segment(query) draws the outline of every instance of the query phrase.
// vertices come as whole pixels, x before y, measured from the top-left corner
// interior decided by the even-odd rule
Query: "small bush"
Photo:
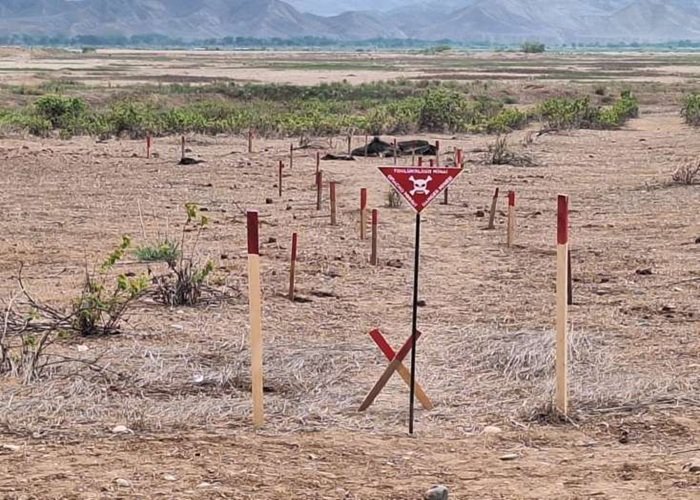
[[[588,97],[571,99],[567,98],[556,98],[545,101],[538,108],[538,113],[545,128],[553,130],[578,129],[613,129],[622,126],[627,120],[638,117],[639,111],[638,100],[628,91],[623,91],[621,97],[610,107],[597,107],[592,105]]]
[[[117,262],[121,260],[130,246],[132,241],[125,235],[121,243],[102,265],[97,273],[86,272],[82,293],[74,302],[71,316],[73,329],[83,335],[101,335],[118,333],[121,321],[126,311],[127,307],[145,291],[148,285],[148,279],[144,276],[132,278],[122,274],[118,276],[114,285],[109,283],[108,274]]]
[[[681,185],[692,185],[700,181],[700,163],[691,163],[680,166],[672,175],[672,179],[673,183]]]
[[[166,239],[155,245],[138,247],[134,252],[139,261],[144,262],[165,262],[167,263],[176,261],[180,255],[179,245],[175,242]]]
[[[386,207],[392,209],[396,209],[401,207],[403,202],[401,195],[394,189],[390,189],[387,193],[386,198]]]
[[[525,53],[544,53],[546,49],[545,44],[540,42],[534,41],[525,41],[521,46],[521,51]]]
[[[157,298],[167,306],[180,306],[184,305],[193,306],[199,303],[205,288],[207,278],[213,271],[213,263],[209,261],[202,265],[197,262],[194,255],[202,230],[208,225],[208,218],[199,214],[199,207],[195,204],[189,203],[185,205],[187,218],[182,231],[181,241],[174,250],[177,250],[178,257],[174,259],[164,260],[168,267],[168,274],[157,276],[153,279]],[[195,231],[195,238],[190,244],[188,254],[185,256],[186,234],[191,231]]]
[[[50,122],[53,128],[61,128],[69,126],[72,122],[79,118],[86,112],[87,108],[85,103],[82,99],[74,97],[68,97],[53,94],[41,96],[37,99],[34,104],[37,114]]]
[[[529,155],[517,153],[511,150],[508,143],[508,135],[499,135],[493,144],[489,146],[488,158],[487,163],[494,165],[528,166],[535,166],[535,163]]]
[[[681,114],[687,124],[694,126],[700,126],[700,94],[691,94],[684,98]]]

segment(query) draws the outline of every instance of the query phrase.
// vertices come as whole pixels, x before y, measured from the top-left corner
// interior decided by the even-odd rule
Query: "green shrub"
[[[595,129],[609,129],[621,127],[627,120],[638,117],[639,111],[638,100],[628,91],[623,91],[619,100],[615,101],[611,107],[597,107],[591,104],[588,97],[571,99],[567,98],[556,98],[545,101],[538,108],[538,114],[545,127],[553,130],[586,128]]]
[[[34,104],[37,115],[49,121],[53,128],[62,128],[67,126],[73,121],[81,117],[87,111],[87,105],[82,99],[74,97],[69,97],[53,94],[38,97]]]
[[[545,44],[540,42],[534,41],[527,41],[522,43],[521,47],[521,51],[525,53],[545,53],[546,48]]]
[[[692,94],[684,97],[681,114],[687,124],[694,126],[700,126],[700,94]]]
[[[154,245],[139,246],[134,252],[139,261],[144,262],[162,262],[169,263],[174,262],[180,257],[180,251],[178,243],[166,239]]]

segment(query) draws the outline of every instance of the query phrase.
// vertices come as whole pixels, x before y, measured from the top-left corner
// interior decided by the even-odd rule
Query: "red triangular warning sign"
[[[380,171],[400,194],[405,198],[418,214],[431,203],[433,199],[447,187],[461,173],[463,169],[452,167],[379,167]]]

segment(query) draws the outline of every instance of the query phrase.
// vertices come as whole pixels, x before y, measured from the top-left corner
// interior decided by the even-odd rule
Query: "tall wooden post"
[[[291,170],[293,166],[294,154],[294,147],[292,143],[290,143],[289,152],[289,167]]]
[[[378,260],[378,210],[373,208],[372,213],[372,222],[371,245],[371,249],[370,264],[376,267]]]
[[[290,270],[289,289],[288,296],[290,301],[294,301],[295,295],[295,273],[296,269],[297,253],[298,237],[297,233],[292,233],[292,244],[291,251]]]
[[[337,211],[336,188],[336,182],[332,181],[329,185],[330,193],[330,222],[332,226],[337,225]]]
[[[568,291],[567,287],[569,238],[568,231],[568,196],[558,195],[557,258],[557,273],[556,292],[557,296],[556,335],[556,409],[564,415],[568,415],[568,340],[567,336],[568,320]]]
[[[515,202],[516,196],[514,191],[510,191],[508,194],[508,211],[507,234],[507,247],[511,248],[514,242],[515,232]]]
[[[152,142],[152,138],[150,134],[146,136],[146,158],[150,160],[151,154]]]
[[[278,167],[278,193],[279,197],[283,197],[283,170],[284,166],[282,161],[280,159]]]
[[[262,327],[262,298],[260,268],[258,217],[258,211],[247,211],[248,254],[249,292],[250,324],[251,371],[252,383],[253,417],[253,423],[256,428],[261,427],[264,423],[263,394],[263,350]]]
[[[489,220],[487,229],[491,230],[495,229],[495,217],[497,208],[497,204],[499,195],[499,189],[498,186],[495,190],[492,200],[489,217]]]
[[[367,188],[361,188],[360,197],[360,239],[365,241],[366,237],[366,229],[367,193]]]
[[[316,206],[316,210],[319,211],[321,210],[322,198],[322,184],[323,186],[322,177],[322,171],[319,170],[316,174],[316,185],[317,195]]]

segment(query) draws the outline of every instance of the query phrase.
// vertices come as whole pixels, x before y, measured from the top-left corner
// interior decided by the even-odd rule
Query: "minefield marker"
[[[366,222],[367,200],[367,188],[361,188],[360,195],[360,239],[365,241],[366,237]]]
[[[351,156],[352,152],[352,135],[349,134],[347,137],[347,152],[348,156]]]
[[[150,160],[151,154],[152,142],[152,138],[150,134],[146,136],[146,158]]]
[[[496,187],[492,200],[491,208],[490,209],[489,220],[488,224],[487,229],[491,230],[495,229],[495,217],[497,208],[497,204],[499,195],[499,189],[500,188]]]
[[[369,408],[388,382],[393,374],[402,363],[409,352],[414,352],[413,346],[422,335],[420,331],[415,331],[405,342],[398,352],[395,355],[387,367],[361,404],[358,411],[363,411]],[[413,399],[414,395],[413,390],[414,386],[412,383],[411,398]]]
[[[567,294],[567,288],[569,237],[568,233],[569,217],[569,201],[567,195],[558,195],[557,229],[557,274],[556,291],[557,295],[556,334],[556,409],[564,415],[568,415],[568,383],[567,379],[568,369],[568,350],[567,327],[568,319]]]
[[[391,361],[397,356],[393,349],[383,336],[380,330],[376,329],[369,333],[371,337],[388,360]],[[425,392],[420,384],[416,381],[415,386],[415,391],[416,397],[424,408],[426,410],[433,410],[433,404]],[[410,387],[411,374],[403,362],[398,365],[396,370],[407,385]]]
[[[567,255],[567,305],[573,305],[573,285],[571,257],[571,250],[569,247]]]
[[[429,205],[435,197],[461,174],[463,170],[456,168],[436,168],[428,169],[405,167],[379,167],[380,171],[397,192],[402,195],[416,211],[415,234],[415,248],[414,255],[412,312],[411,361],[409,411],[409,434],[413,434],[414,428],[414,408],[416,365],[416,347],[418,332],[417,326],[418,316],[418,298],[420,251],[420,241],[421,211]],[[384,384],[390,377],[392,372],[385,373],[379,381]],[[396,361],[399,357],[400,351],[390,365],[394,370],[398,368]],[[365,400],[369,400],[373,393],[371,392]]]
[[[282,161],[280,159],[278,167],[278,193],[279,197],[283,197],[283,171],[284,165]]]
[[[288,294],[289,300],[293,302],[295,297],[295,275],[297,255],[298,236],[297,233],[293,233],[292,236],[290,267],[289,293]]]
[[[253,425],[258,428],[264,424],[263,393],[263,350],[262,327],[262,302],[260,269],[258,212],[249,210],[247,216],[248,263],[249,285],[250,331],[251,365],[253,412]]]
[[[508,248],[512,247],[514,241],[515,231],[515,204],[516,196],[514,191],[510,191],[508,194],[508,211],[507,234],[507,246]]]
[[[435,166],[439,166],[440,164],[440,141],[438,140],[437,139],[435,145],[436,149],[436,153]]]
[[[329,185],[330,195],[330,222],[332,226],[337,225],[337,211],[336,188],[336,181],[331,181]]]
[[[316,164],[315,162],[316,168],[316,173],[318,174],[320,170],[320,152],[317,151],[316,154]]]
[[[253,151],[253,133],[252,129],[249,129],[248,134],[248,153],[252,153]]]
[[[322,200],[322,187],[323,183],[322,178],[322,171],[318,171],[316,174],[316,187],[317,195],[316,206],[316,210],[319,211],[321,210]]]
[[[181,136],[181,159],[183,159],[185,158],[185,154],[186,144],[185,135]]]
[[[289,167],[291,170],[293,166],[294,154],[294,147],[292,143],[290,143],[289,152]]]
[[[378,240],[377,242],[378,234],[378,210],[373,208],[372,213],[372,217],[371,221],[372,225],[371,242],[371,248],[370,265],[376,266],[378,262],[378,257],[377,252],[378,248]]]
[[[396,138],[394,138],[393,144],[394,148],[393,157],[394,155],[393,161],[394,165],[397,165],[398,159],[398,142]]]

